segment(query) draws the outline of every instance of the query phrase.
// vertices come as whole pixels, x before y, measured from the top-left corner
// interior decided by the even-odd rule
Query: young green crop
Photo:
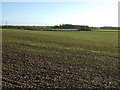
[[[3,74],[4,82],[3,86],[6,87],[22,87],[22,84],[25,84],[24,88],[27,85],[31,87],[37,88],[42,87],[53,87],[51,88],[60,87],[84,87],[82,88],[89,87],[94,87],[94,88],[98,87],[95,83],[99,83],[101,88],[102,87],[118,87],[117,85],[118,81],[117,77],[118,65],[118,32],[108,32],[90,31],[86,32],[82,31],[70,31],[66,32],[60,31],[36,31],[7,29],[3,29],[2,31],[3,35],[2,39],[3,49]],[[106,81],[103,84],[102,81]],[[110,86],[109,82],[111,82]],[[107,78],[109,77],[110,79]]]

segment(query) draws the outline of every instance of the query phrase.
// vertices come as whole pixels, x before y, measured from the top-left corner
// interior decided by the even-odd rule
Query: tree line
[[[62,29],[77,29],[77,31],[91,31],[91,28],[88,26],[82,25],[78,25],[66,24],[62,24],[60,25],[56,25],[51,28]]]
[[[105,27],[100,27],[100,29],[104,29],[115,30],[120,30],[120,27],[115,27],[103,26]]]
[[[60,29],[76,29],[78,31],[91,31],[91,28],[88,26],[77,25],[67,24],[63,24],[61,25],[57,26],[59,25],[51,26],[42,27],[40,26],[5,26],[7,25],[1,27],[4,28],[11,29],[15,29],[28,30],[50,30],[54,29],[52,30],[57,29],[55,30]]]
[[[55,30],[60,29],[76,29],[78,31],[91,31],[93,29],[102,29],[115,30],[120,30],[120,27],[109,27],[111,26],[107,27],[109,26],[101,27],[91,27],[84,25],[79,25],[65,24],[59,24],[61,25],[49,26],[14,26],[10,25],[12,26],[8,25],[7,26],[5,25],[1,27],[4,28],[11,29],[15,29],[28,30],[49,30],[54,29],[52,30],[57,29]]]

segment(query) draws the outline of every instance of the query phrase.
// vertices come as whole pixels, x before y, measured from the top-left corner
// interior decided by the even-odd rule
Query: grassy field
[[[3,77],[3,87],[14,88],[12,87],[29,88],[83,88],[98,88],[102,87],[109,88],[120,88],[118,84],[120,81],[118,78],[118,32],[100,32],[96,30],[92,31],[70,31],[66,32],[62,31],[38,31],[20,30],[8,29],[4,29],[2,30],[3,38],[2,45],[3,61],[2,59],[3,65],[2,71]]]

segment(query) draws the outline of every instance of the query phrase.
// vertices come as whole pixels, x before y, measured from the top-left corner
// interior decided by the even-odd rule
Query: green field
[[[2,38],[3,60],[2,59],[3,65],[3,87],[10,87],[31,88],[50,88],[48,87],[57,88],[65,88],[69,87],[70,88],[74,87],[83,88],[97,88],[101,87],[110,88],[117,88],[119,87],[118,82],[120,82],[118,78],[118,32],[112,32],[108,30],[101,32],[99,30],[87,31],[36,31],[8,29],[3,29],[2,32],[3,37]]]
[[[120,30],[113,30],[101,29],[95,29],[92,31],[97,31],[108,32],[119,32]]]

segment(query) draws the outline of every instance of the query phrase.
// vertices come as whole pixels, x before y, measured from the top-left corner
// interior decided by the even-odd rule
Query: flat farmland
[[[120,81],[118,78],[118,47],[118,32],[108,32],[110,31],[104,32],[105,31],[100,32],[96,30],[92,31],[36,31],[8,29],[2,29],[2,64],[2,76],[3,74],[2,79],[3,88],[17,88],[15,87],[24,88],[103,88],[120,88],[118,84]]]

